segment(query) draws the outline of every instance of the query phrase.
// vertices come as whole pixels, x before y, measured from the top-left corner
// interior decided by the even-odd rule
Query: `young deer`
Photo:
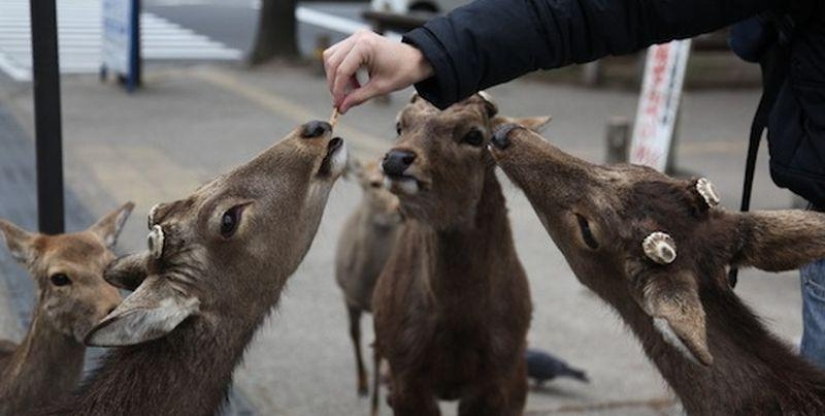
[[[121,299],[117,289],[103,280],[103,269],[115,258],[111,250],[134,205],[128,203],[104,217],[84,232],[51,236],[27,232],[6,221],[0,220],[0,235],[4,236],[12,257],[26,267],[37,287],[37,300],[28,332],[19,347],[7,341],[5,345],[12,346],[0,360],[0,415],[17,415],[33,406],[52,403],[75,388],[81,377],[86,349],[83,342],[87,332],[119,304]]]
[[[331,126],[324,122],[310,122],[244,165],[202,187],[185,199],[156,206],[149,214],[149,251],[124,257],[115,261],[106,272],[106,279],[121,287],[135,290],[87,336],[87,344],[118,347],[104,357],[101,365],[74,396],[52,413],[92,416],[124,415],[211,415],[217,413],[225,400],[234,369],[258,327],[276,303],[288,277],[294,272],[309,248],[321,219],[330,190],[346,165],[346,150],[340,138],[331,138]]]
[[[357,367],[358,394],[364,395],[368,394],[367,379],[361,349],[361,340],[360,320],[362,312],[371,312],[371,302],[375,284],[394,246],[402,219],[399,211],[398,198],[384,187],[384,176],[377,162],[370,162],[363,166],[356,161],[352,162],[352,170],[363,192],[363,197],[360,204],[347,220],[342,230],[336,253],[336,279],[343,292],[349,318],[349,329],[354,348]]]
[[[525,403],[527,386],[524,352],[531,313],[530,293],[525,273],[515,251],[504,199],[494,171],[494,164],[486,148],[494,127],[506,119],[497,116],[497,107],[484,95],[476,95],[442,111],[416,96],[400,113],[397,124],[400,137],[395,148],[388,152],[382,164],[392,192],[398,195],[405,219],[395,248],[375,288],[373,304],[378,353],[390,362],[391,404],[396,415],[436,415],[440,412],[435,398],[459,401],[459,415],[521,415]],[[547,117],[521,120],[524,125],[537,128],[549,122]]]
[[[825,215],[800,211],[737,213],[718,208],[719,199],[708,180],[676,180],[646,167],[629,165],[598,166],[566,154],[533,133],[516,126],[507,126],[496,132],[490,152],[509,178],[524,191],[546,229],[567,260],[578,279],[616,309],[641,342],[646,353],[679,396],[688,415],[825,414],[825,375],[791,352],[788,346],[769,333],[752,311],[730,290],[725,268],[751,266],[770,271],[790,270],[825,255]]]

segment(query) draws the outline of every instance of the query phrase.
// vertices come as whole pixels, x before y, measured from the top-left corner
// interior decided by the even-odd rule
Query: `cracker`
[[[332,113],[330,117],[329,123],[332,127],[333,129],[335,128],[340,114],[337,108],[338,107],[334,107]]]

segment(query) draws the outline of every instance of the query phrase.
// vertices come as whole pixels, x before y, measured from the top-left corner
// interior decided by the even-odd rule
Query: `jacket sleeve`
[[[718,29],[778,5],[782,0],[478,0],[458,9],[445,16],[434,19],[423,26],[405,34],[403,41],[419,48],[434,68],[434,76],[416,85],[418,92],[426,99],[442,109],[479,90],[511,80],[530,71],[555,68],[574,63],[588,62],[604,56],[626,54],[656,43],[690,37]]]

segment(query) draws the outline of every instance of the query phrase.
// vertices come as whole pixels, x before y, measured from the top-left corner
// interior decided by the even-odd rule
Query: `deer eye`
[[[576,214],[577,219],[580,230],[584,241],[591,249],[595,250],[599,248],[599,245],[594,238],[588,222],[582,215]]]
[[[244,206],[237,206],[230,209],[224,213],[221,220],[220,231],[222,238],[229,238],[234,235],[237,229],[240,222],[241,218],[242,211]]]
[[[382,182],[376,181],[372,181],[370,184],[371,187],[374,188],[378,188],[382,187]]]
[[[68,276],[66,274],[62,273],[58,273],[51,276],[50,279],[53,285],[58,286],[64,286],[68,285],[72,283]]]
[[[484,136],[483,136],[482,132],[476,129],[472,129],[462,138],[462,142],[477,147],[482,145],[484,140]]]

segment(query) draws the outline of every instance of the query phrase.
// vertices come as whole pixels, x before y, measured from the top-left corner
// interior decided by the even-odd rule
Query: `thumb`
[[[339,107],[339,111],[343,114],[347,112],[351,108],[357,106],[374,97],[382,93],[376,86],[374,82],[371,81],[361,87],[353,90],[346,96]]]

